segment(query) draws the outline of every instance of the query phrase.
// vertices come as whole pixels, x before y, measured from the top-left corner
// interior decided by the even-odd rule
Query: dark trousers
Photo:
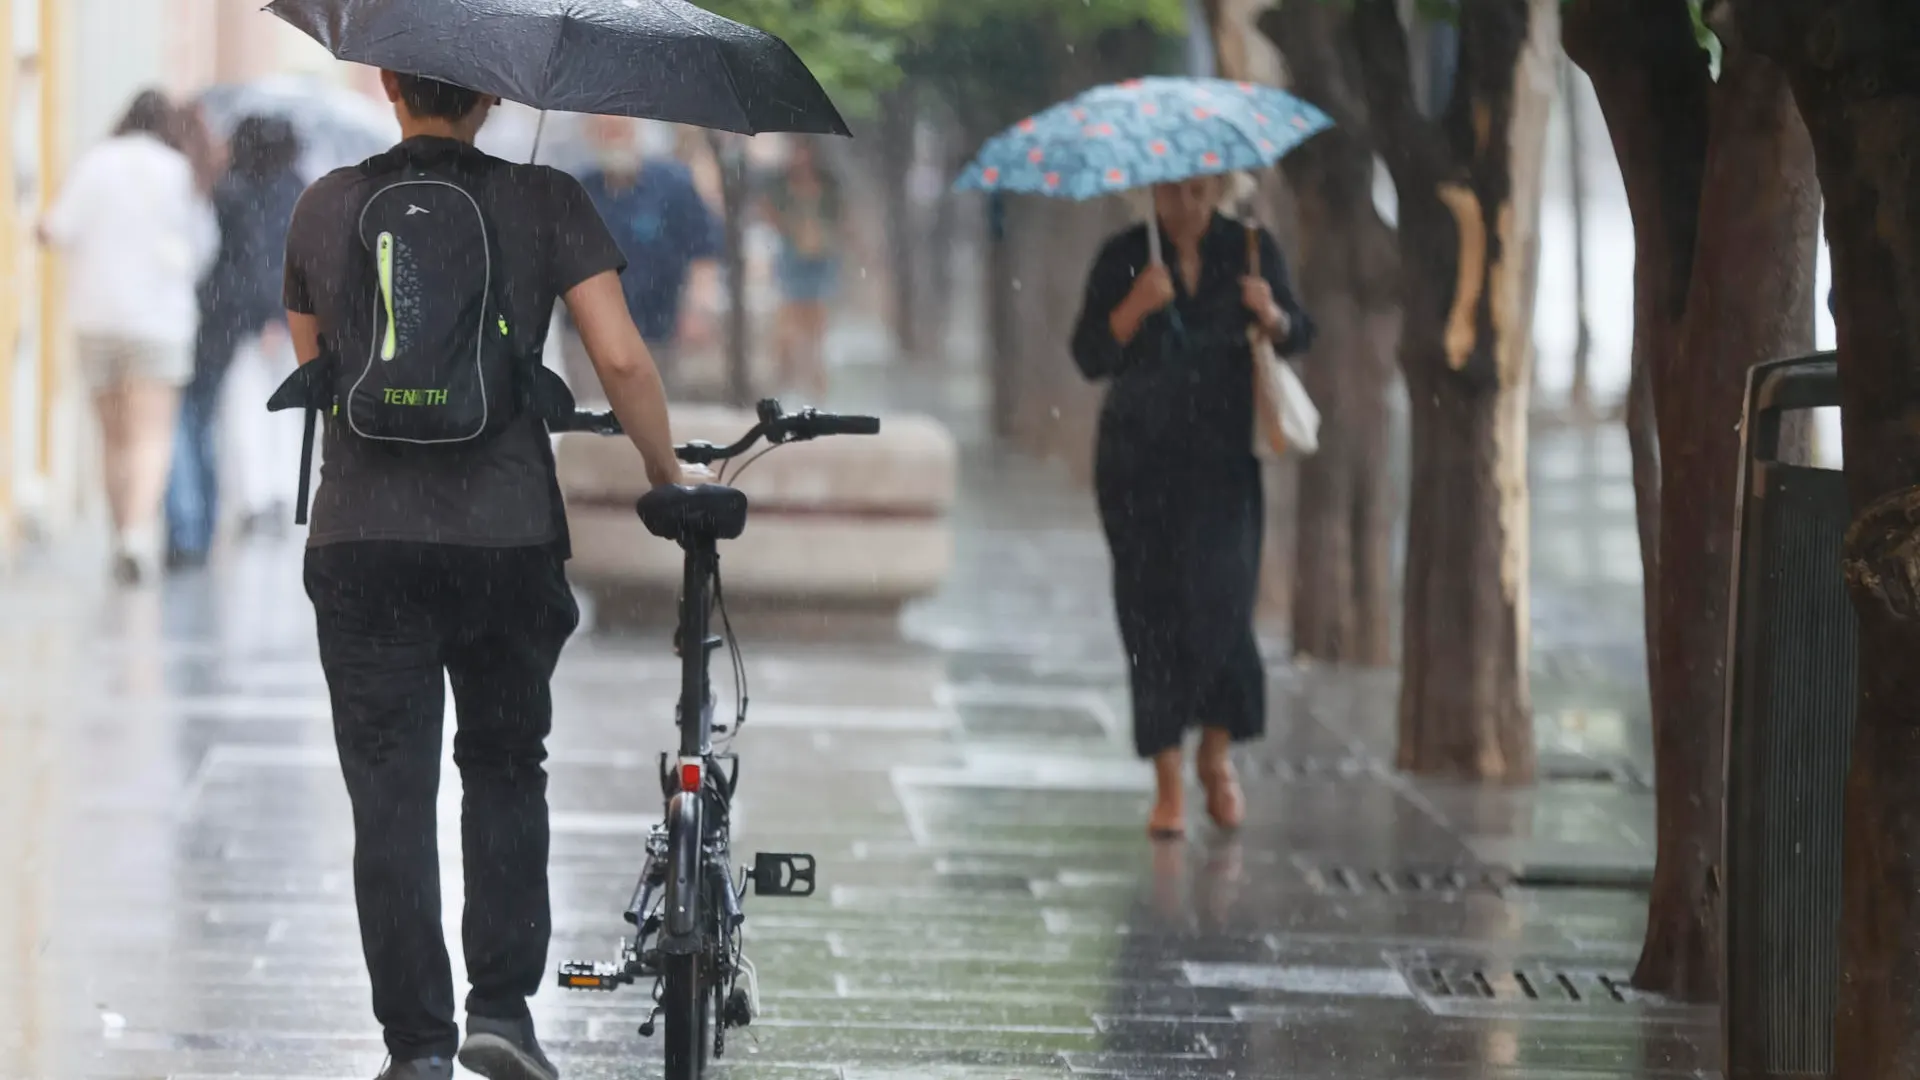
[[[450,965],[442,928],[435,811],[440,779],[446,684],[451,682],[457,719],[454,753],[463,788],[461,818],[466,900],[461,937],[471,985],[465,1006],[470,1015],[517,1020],[544,979],[551,925],[547,871],[549,840],[544,741],[551,727],[550,676],[579,616],[559,552],[551,548],[500,549],[373,541],[321,546],[307,552],[304,583],[316,610],[320,656],[330,690],[336,742],[355,820],[354,883],[362,941],[372,985],[374,1010],[395,1060],[452,1054],[458,1043]]]

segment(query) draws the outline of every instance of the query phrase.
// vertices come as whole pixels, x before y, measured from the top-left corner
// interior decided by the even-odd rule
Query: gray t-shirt
[[[321,480],[311,505],[309,546],[367,540],[398,540],[487,547],[513,547],[565,543],[565,523],[548,434],[536,418],[523,415],[491,440],[458,448],[394,447],[358,438],[339,423],[326,423]],[[626,260],[578,181],[549,167],[511,164],[450,140],[422,138],[405,144],[420,153],[456,155],[485,178],[477,192],[497,233],[502,266],[501,302],[524,344],[536,356],[542,346],[556,301],[573,287],[603,272],[625,270]],[[284,294],[286,309],[318,318],[324,351],[333,327],[352,325],[366,300],[347,295],[351,260],[369,257],[354,233],[359,214],[379,181],[356,166],[334,171],[306,190],[295,211],[288,236]]]

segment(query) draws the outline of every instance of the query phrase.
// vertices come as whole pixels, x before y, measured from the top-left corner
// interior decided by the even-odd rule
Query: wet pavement
[[[1714,1069],[1713,1013],[1640,998],[1623,986],[1638,946],[1652,815],[1635,667],[1639,657],[1630,516],[1623,446],[1545,438],[1536,475],[1536,674],[1548,783],[1524,792],[1411,783],[1392,774],[1392,674],[1295,669],[1271,655],[1272,737],[1244,757],[1250,824],[1230,839],[1196,821],[1188,843],[1151,846],[1142,834],[1149,776],[1128,754],[1118,652],[1104,591],[1105,560],[1084,497],[1062,491],[1044,470],[975,459],[968,473],[954,579],[943,595],[908,612],[900,642],[747,639],[754,708],[743,735],[737,848],[817,853],[823,889],[812,900],[752,900],[747,928],[766,1015],[734,1039],[721,1078],[997,1080],[1058,1076],[1167,1078],[1693,1076]],[[146,594],[114,594],[59,560],[0,585],[0,1077],[370,1077],[380,1064],[350,900],[348,819],[295,548],[269,545],[233,552],[210,572]],[[658,814],[654,753],[670,744],[674,663],[659,632],[582,632],[561,664],[552,752],[554,958],[611,959],[644,834]],[[572,1078],[657,1076],[657,1047],[635,1035],[645,991],[573,998],[548,988],[534,1005],[551,1053]],[[448,926],[459,912],[456,775],[449,766],[441,826]]]

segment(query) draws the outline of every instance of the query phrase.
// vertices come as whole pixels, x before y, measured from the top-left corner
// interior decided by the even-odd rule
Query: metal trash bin
[[[1838,933],[1842,880],[1842,814],[1855,718],[1857,621],[1842,579],[1842,545],[1850,514],[1842,472],[1780,461],[1782,414],[1840,404],[1836,357],[1829,352],[1757,365],[1750,374],[1743,419],[1743,446],[1729,623],[1724,859],[1725,868],[1723,1073],[1731,1080],[1766,1077],[1820,1077],[1831,1073],[1838,980]]]

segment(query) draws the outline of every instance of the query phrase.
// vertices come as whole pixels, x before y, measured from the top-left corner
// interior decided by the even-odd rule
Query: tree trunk
[[[746,239],[747,216],[750,212],[745,157],[736,137],[723,133],[709,131],[709,144],[722,176],[722,264],[725,271],[729,304],[725,340],[726,375],[724,395],[728,404],[746,408],[754,399],[751,361],[752,351],[752,324],[749,299]]]
[[[1381,666],[1391,663],[1391,505],[1382,450],[1389,420],[1385,399],[1397,342],[1398,313],[1392,233],[1377,216],[1370,199],[1372,154],[1357,138],[1330,135],[1297,153],[1289,168],[1300,206],[1301,285],[1304,303],[1315,318],[1321,336],[1302,366],[1302,378],[1323,414],[1321,451],[1300,463],[1292,642],[1295,654],[1329,662]]]
[[[1568,142],[1569,186],[1569,206],[1573,229],[1573,252],[1576,304],[1576,338],[1569,395],[1570,411],[1577,420],[1584,423],[1591,420],[1593,412],[1590,371],[1591,329],[1586,270],[1586,201],[1584,168],[1585,158],[1580,80],[1570,59],[1562,63],[1561,87]]]
[[[1399,352],[1411,404],[1413,469],[1402,659],[1399,766],[1410,772],[1507,783],[1531,782],[1535,763],[1528,685],[1526,446],[1532,300],[1537,268],[1537,220],[1546,126],[1552,105],[1559,25],[1557,0],[1483,0],[1460,8],[1460,53],[1452,97],[1437,126],[1423,119],[1415,106],[1404,29],[1391,0],[1362,0],[1352,16],[1374,130],[1398,188],[1403,323]]]
[[[1835,1024],[1835,1076],[1843,1080],[1912,1076],[1920,1065],[1920,829],[1920,664],[1920,561],[1917,557],[1920,460],[1920,294],[1920,202],[1915,199],[1914,147],[1920,144],[1920,73],[1913,61],[1915,23],[1906,4],[1859,2],[1845,4],[1774,0],[1741,7],[1742,28],[1754,45],[1785,66],[1813,141],[1824,197],[1833,276],[1843,405],[1845,470],[1855,518],[1845,543],[1845,575],[1860,617],[1858,709],[1846,799],[1840,1002]]]
[[[1816,225],[1819,201],[1811,147],[1782,72],[1769,61],[1728,41],[1714,98],[1700,228],[1679,352],[1668,371],[1656,373],[1655,400],[1664,491],[1685,495],[1662,507],[1660,635],[1665,726],[1656,733],[1657,781],[1665,779],[1660,815],[1676,843],[1666,852],[1667,873],[1656,872],[1652,904],[1677,917],[1651,921],[1639,980],[1687,1000],[1715,1000],[1719,990],[1719,873],[1725,730],[1727,617],[1740,443],[1737,423],[1749,368],[1757,362],[1811,350]]]
[[[1397,269],[1392,232],[1379,217],[1371,201],[1373,157],[1344,13],[1323,4],[1293,4],[1267,10],[1258,27],[1285,55],[1292,90],[1340,115],[1338,125],[1290,155],[1284,165],[1297,202],[1299,268],[1296,277],[1320,333],[1314,349],[1302,366],[1302,378],[1322,415],[1321,450],[1299,464],[1292,644],[1295,654],[1331,662],[1381,666],[1391,663],[1391,601],[1392,503],[1383,448],[1389,419],[1385,402],[1398,328]]]
[[[1652,385],[1629,400],[1644,558],[1655,535],[1658,555],[1645,561],[1658,802],[1658,851],[1648,927],[1635,985],[1684,1000],[1713,1001],[1719,994],[1720,872],[1727,616],[1740,436],[1737,424],[1748,370],[1754,363],[1811,349],[1814,242],[1818,198],[1810,144],[1781,71],[1726,34],[1722,79],[1714,86],[1684,10],[1644,0],[1602,10],[1598,3],[1577,3],[1569,14],[1567,48],[1593,77],[1621,163],[1637,232],[1635,367]],[[1658,448],[1644,431],[1645,395],[1652,400]],[[1658,487],[1647,472],[1657,459]]]
[[[884,188],[885,228],[889,269],[888,289],[890,321],[897,348],[904,357],[917,358],[922,343],[918,336],[916,250],[919,239],[909,184],[915,156],[915,128],[917,116],[913,86],[904,84],[882,96],[878,132],[878,152]]]

